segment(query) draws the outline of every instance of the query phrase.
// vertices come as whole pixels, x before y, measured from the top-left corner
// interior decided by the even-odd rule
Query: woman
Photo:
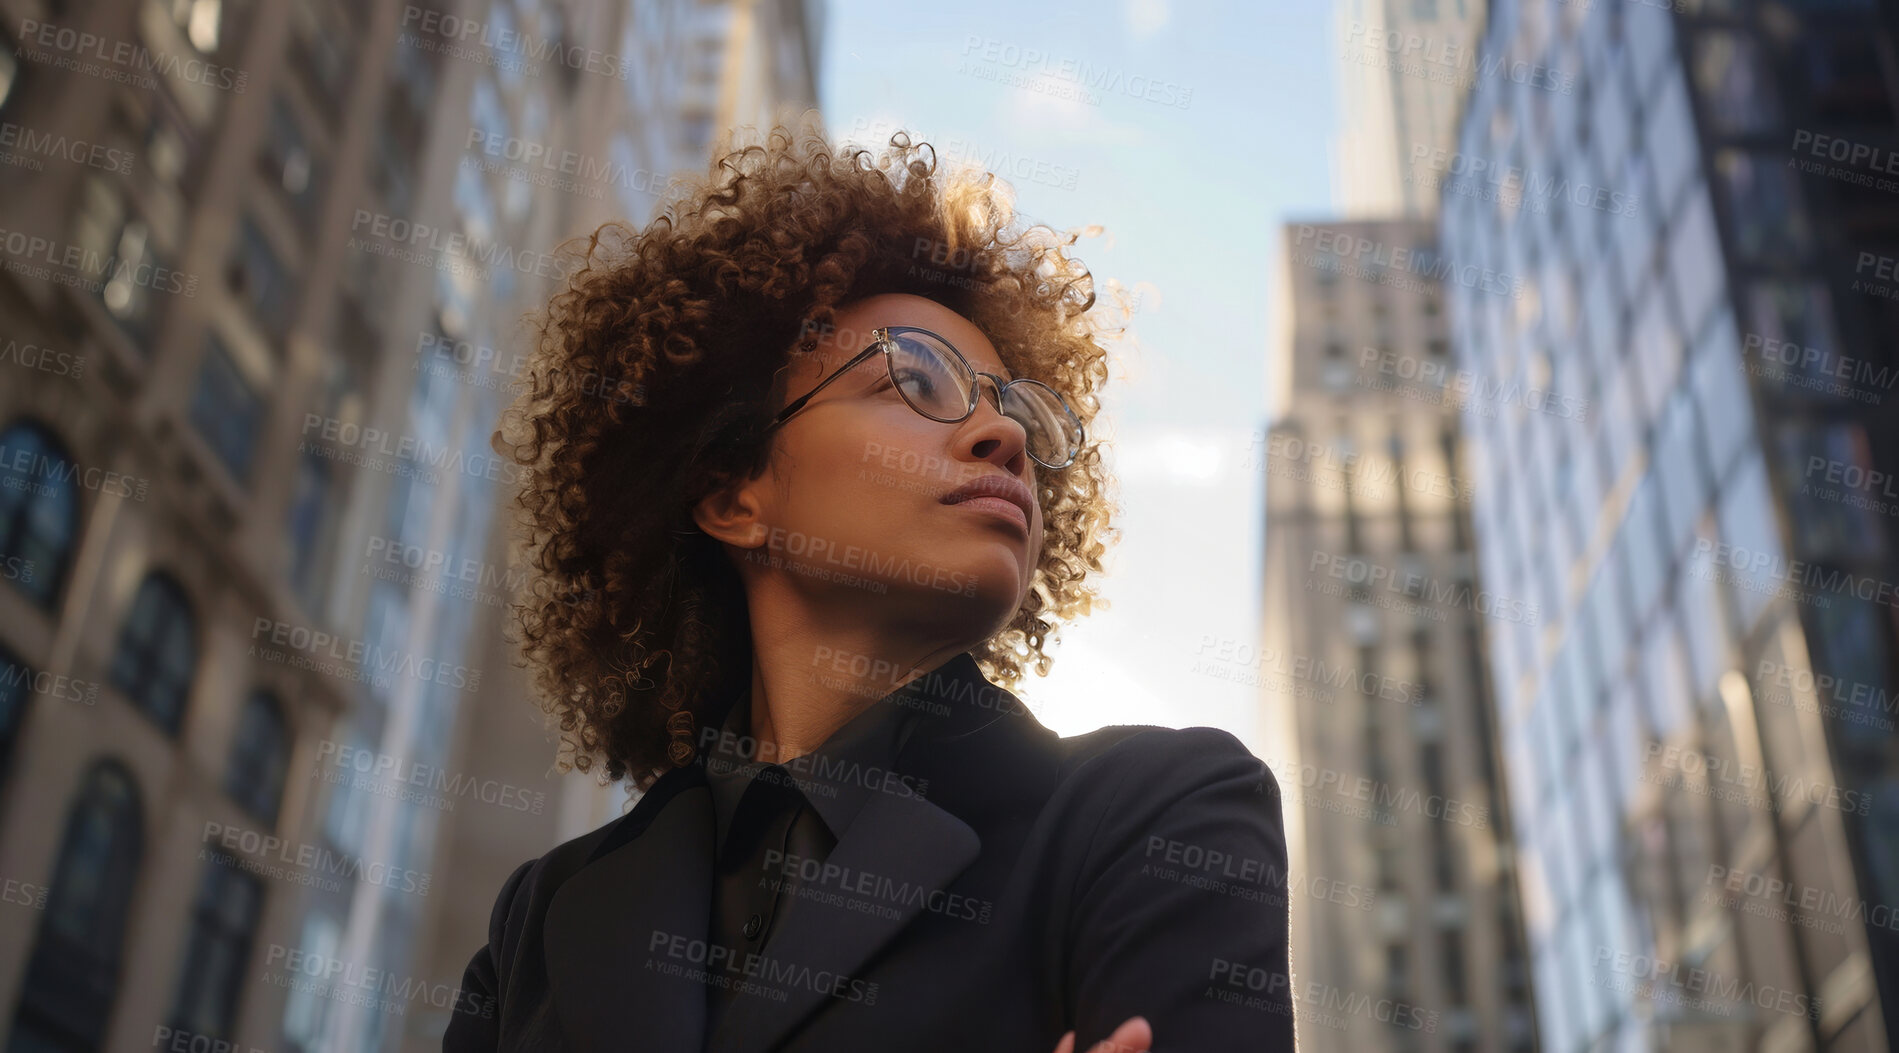
[[[1031,659],[1042,673],[1056,622],[1088,611],[1108,529],[1109,477],[1087,432],[1106,373],[1089,273],[1045,227],[1020,231],[994,178],[938,174],[932,150],[899,134],[881,159],[782,131],[721,161],[716,180],[674,204],[641,235],[604,227],[544,320],[527,391],[509,413],[538,591],[522,612],[525,647],[570,766],[631,778],[643,793],[628,815],[521,865],[500,889],[486,945],[470,961],[444,1049],[473,1050],[1266,1050],[1292,1049],[1285,855],[1277,787],[1268,769],[1225,731],[1119,726],[1063,740],[1042,727],[1010,692]]]

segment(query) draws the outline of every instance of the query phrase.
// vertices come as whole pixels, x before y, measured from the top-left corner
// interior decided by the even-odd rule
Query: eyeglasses
[[[801,397],[788,404],[770,423],[768,434],[802,409],[819,391],[871,355],[881,351],[893,386],[912,410],[932,421],[955,424],[971,417],[980,399],[980,378],[988,378],[994,386],[997,409],[1025,428],[1029,456],[1048,469],[1060,469],[1071,465],[1085,440],[1084,427],[1061,394],[1041,382],[1025,378],[1006,381],[996,375],[975,370],[958,350],[939,334],[913,326],[890,326],[872,330],[873,343]]]

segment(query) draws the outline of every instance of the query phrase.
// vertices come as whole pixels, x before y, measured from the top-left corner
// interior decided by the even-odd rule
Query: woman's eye
[[[926,395],[933,392],[934,386],[929,376],[919,371],[908,370],[900,373],[899,380],[904,389],[913,393]]]

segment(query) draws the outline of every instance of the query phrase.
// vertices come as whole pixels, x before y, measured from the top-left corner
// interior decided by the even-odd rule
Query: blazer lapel
[[[780,969],[778,981],[762,969],[753,981],[785,990],[787,999],[747,998],[722,1016],[711,1037],[710,1053],[754,1053],[772,1048],[805,1018],[832,997],[833,984],[847,991],[864,964],[917,916],[927,896],[911,896],[889,904],[896,916],[833,907],[819,899],[800,899],[790,907],[782,930],[767,944],[762,957]],[[944,889],[979,855],[980,839],[966,823],[924,798],[877,793],[866,804],[825,861],[857,873],[872,873],[898,887]]]
[[[669,953],[689,941],[703,949],[708,930],[713,879],[714,819],[710,792],[697,765],[676,769],[654,785],[601,847],[604,851],[574,873],[553,895],[546,915],[544,949],[556,1016],[570,1045],[581,1050],[697,1051],[703,1047],[706,1019],[705,987],[687,976],[654,971],[704,968],[704,954]]]

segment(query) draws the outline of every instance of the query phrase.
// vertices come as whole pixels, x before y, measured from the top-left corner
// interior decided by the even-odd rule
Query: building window
[[[193,425],[210,445],[233,477],[241,483],[248,482],[263,407],[259,396],[244,376],[221,340],[213,333],[209,337],[194,389],[190,413]]]
[[[248,216],[240,222],[232,259],[227,269],[227,282],[235,295],[248,301],[252,318],[268,335],[281,340],[287,331],[294,290],[290,274],[260,229]]]
[[[184,292],[191,278],[169,269],[169,263],[157,249],[150,225],[129,207],[121,191],[105,176],[94,173],[85,180],[71,225],[75,242],[86,252],[85,260],[99,260],[102,272],[82,271],[85,277],[96,280],[100,299],[110,315],[144,353],[150,353],[146,343],[153,321],[153,289]]]
[[[4,36],[0,36],[0,113],[5,112],[6,106],[14,98],[14,89],[18,86],[20,69],[17,55],[9,40]]]
[[[1704,112],[1714,131],[1725,133],[1766,132],[1780,122],[1778,104],[1757,42],[1737,31],[1721,29],[1705,32],[1694,43],[1691,71],[1695,86],[1707,104]]]
[[[203,1036],[212,1044],[227,1041],[234,1027],[244,973],[260,913],[263,894],[260,879],[240,869],[234,855],[213,853],[206,865],[192,917],[188,948],[172,1013],[172,1028],[176,1033]]]
[[[346,95],[355,63],[355,33],[336,6],[327,0],[300,0],[293,8],[290,51],[293,63],[309,78],[321,98],[341,99]]]
[[[223,0],[170,0],[171,17],[195,49],[206,55],[216,54],[220,47]]]
[[[121,630],[111,667],[111,683],[130,697],[135,705],[173,735],[180,725],[196,664],[195,619],[183,589],[168,575],[156,572],[147,575],[141,584]]]
[[[280,704],[271,693],[260,690],[253,693],[245,704],[234,738],[227,769],[225,791],[245,810],[269,826],[275,826],[288,766],[292,735]]]
[[[1749,152],[1730,148],[1717,155],[1716,173],[1731,215],[1731,228],[1738,254],[1748,261],[1783,261],[1796,265],[1808,255],[1812,231],[1796,185],[1784,164],[1775,160],[1772,151]]]
[[[308,228],[317,219],[321,174],[295,110],[285,97],[280,94],[274,98],[270,123],[263,141],[258,164],[264,176],[286,196],[301,222]]]
[[[385,122],[377,127],[371,160],[371,184],[382,199],[388,211],[398,216],[405,215],[411,206],[413,174],[416,166],[412,147],[401,139],[396,131]]]
[[[306,451],[298,458],[298,473],[289,512],[289,526],[291,537],[291,577],[304,601],[314,612],[326,597],[325,580],[315,572],[323,565],[320,547],[329,504],[330,462],[317,453]]]
[[[78,515],[74,465],[54,435],[37,423],[16,423],[0,434],[0,569],[10,583],[49,612],[54,606],[70,564]]]
[[[175,204],[192,173],[197,157],[192,136],[165,105],[155,105],[140,134],[144,155],[142,160],[150,176],[146,183],[157,190],[155,195]]]
[[[1445,986],[1452,1006],[1463,1006],[1468,1002],[1465,978],[1464,950],[1460,932],[1454,928],[1445,928],[1439,930]]]
[[[68,814],[47,903],[21,989],[10,1048],[29,1050],[91,1050],[102,1048],[119,981],[124,932],[143,850],[139,795],[129,773],[115,761],[100,762],[88,772]]]
[[[0,645],[0,781],[7,774],[32,687],[34,674],[31,668],[13,652]]]
[[[329,1001],[315,985],[305,984],[292,989],[286,1000],[283,1019],[283,1029],[287,1047],[296,1051],[312,1050],[323,1045],[330,1030],[331,1015],[326,1011]],[[326,962],[335,961],[341,948],[341,928],[337,921],[319,909],[305,918],[298,945],[311,960]]]

